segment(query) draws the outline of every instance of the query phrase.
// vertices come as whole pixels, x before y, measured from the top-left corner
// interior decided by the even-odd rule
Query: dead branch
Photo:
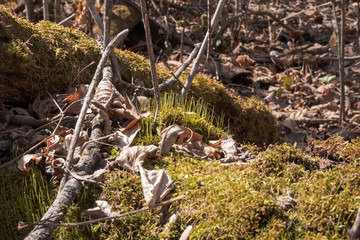
[[[174,85],[177,81],[181,74],[190,64],[198,52],[200,48],[200,44],[196,44],[195,47],[188,58],[179,69],[175,72],[174,76],[173,76],[165,81],[165,82],[160,84],[159,86],[159,90],[160,92],[164,91]],[[127,91],[131,91],[131,92],[135,91],[135,86],[127,82],[123,81],[116,81],[115,80],[114,85],[117,89],[124,89]],[[142,96],[150,97],[154,96],[154,89],[152,88],[139,88],[139,95],[144,95]]]
[[[61,4],[61,0],[55,0],[54,7],[55,18],[55,22],[58,23],[61,21],[61,9],[62,5]]]
[[[61,25],[74,18],[79,14],[77,13],[75,13],[71,15],[58,23],[58,25]]]
[[[352,227],[347,231],[349,235],[350,239],[356,239],[360,238],[360,208],[359,208],[355,221]]]
[[[104,37],[104,26],[99,15],[96,10],[95,6],[92,0],[86,0],[86,3],[89,8],[91,14],[93,18],[101,32]],[[114,80],[113,78],[114,82],[119,81],[123,82],[122,81],[120,70],[117,60],[116,56],[113,50],[110,53],[110,58],[113,71],[115,77]]]
[[[84,118],[92,96],[95,89],[100,80],[101,72],[106,62],[108,57],[112,50],[114,46],[126,36],[128,32],[128,28],[120,33],[109,43],[104,52],[100,60],[93,78],[90,84],[82,106],[82,108],[77,120],[74,132],[70,145],[66,161],[66,166],[69,167],[72,161],[76,142],[79,136]],[[65,174],[61,182],[60,187],[61,188],[67,180],[68,174]]]
[[[140,209],[125,213],[120,214],[113,216],[86,221],[82,222],[74,223],[58,223],[50,222],[48,218],[46,221],[30,222],[19,222],[18,226],[19,230],[30,226],[42,226],[63,227],[70,227],[83,226],[100,222],[116,219],[124,217],[142,212],[147,211],[151,209],[169,204],[180,200],[184,198],[185,197],[184,195],[180,195],[180,196],[173,198],[163,202],[157,204],[153,206],[145,207]]]
[[[24,0],[26,12],[26,19],[32,22],[35,20],[34,5],[33,1],[31,0]]]
[[[207,43],[209,35],[211,35],[214,30],[223,7],[224,6],[226,1],[224,0],[220,0],[218,4],[215,12],[211,22],[211,31],[206,33],[201,46],[189,75],[186,82],[185,82],[184,86],[181,91],[183,98],[185,98],[188,91],[192,83],[193,79],[198,72],[198,68],[200,63],[200,59],[207,47]]]
[[[145,32],[147,47],[149,58],[153,88],[155,93],[156,101],[156,110],[153,121],[155,124],[160,104],[160,94],[158,80],[156,71],[155,60],[152,42],[150,28],[145,0],[140,0],[141,6],[141,10],[142,16]]]
[[[99,81],[102,70],[110,53],[110,51],[116,44],[119,41],[126,36],[128,30],[126,29],[117,35],[109,44],[106,48],[100,60],[95,73],[84,100],[84,102],[75,127],[74,134],[70,145],[68,154],[65,165],[68,170],[72,161],[76,142],[79,136],[85,114],[90,102],[91,97]],[[68,208],[73,202],[80,191],[81,185],[78,180],[74,179],[67,181],[69,173],[65,171],[61,184],[59,192],[55,200],[48,210],[41,219],[52,219],[46,221],[56,223],[62,220]],[[78,166],[75,170],[76,173],[85,174],[89,174],[93,165],[94,165],[99,156],[97,148],[90,149],[90,145],[87,149],[93,153],[88,155],[83,155],[84,158],[80,160]],[[48,239],[55,228],[54,226],[45,226],[41,225],[34,228],[25,239]],[[93,125],[92,137],[97,138],[102,135],[102,131],[100,127],[100,119],[95,117]],[[85,157],[91,155],[91,159],[85,159]]]
[[[48,21],[49,21],[49,2],[50,1],[46,0],[41,1],[43,2],[43,20]]]
[[[344,69],[344,48],[345,26],[345,14],[344,12],[345,8],[345,4],[343,0],[341,0],[340,7],[341,5],[341,26],[338,22],[336,12],[336,1],[332,0],[333,6],[333,12],[335,20],[335,27],[338,45],[338,56],[339,72],[341,93],[340,102],[340,114],[338,124],[342,126],[342,120],[346,119],[345,118],[345,83],[344,74],[345,76]]]

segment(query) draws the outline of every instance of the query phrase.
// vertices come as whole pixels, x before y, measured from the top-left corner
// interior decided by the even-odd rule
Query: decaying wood
[[[71,179],[67,181],[62,189],[58,194],[55,200],[51,206],[42,218],[42,221],[49,223],[56,223],[62,220],[65,215],[69,206],[74,202],[75,198],[79,195],[82,185],[77,179]],[[84,175],[88,174],[92,171],[93,167],[100,158],[101,157],[99,148],[95,143],[91,143],[86,146],[85,151],[89,154],[84,154],[81,156],[76,168],[75,167],[74,173],[80,175]],[[51,235],[56,226],[50,225],[39,225],[33,229],[25,239],[48,239]],[[103,135],[102,131],[102,127],[100,123],[101,119],[99,118],[94,118],[93,126],[91,133],[91,138],[99,138]]]
[[[48,210],[41,219],[49,219],[45,221],[48,223],[54,223],[59,222],[63,219],[68,207],[72,204],[80,192],[81,186],[80,182],[75,179],[70,179],[65,185],[61,192],[59,192],[56,198],[53,203]],[[51,237],[52,233],[56,226],[42,225],[34,228],[28,235],[25,239],[27,240],[42,239],[48,239]]]

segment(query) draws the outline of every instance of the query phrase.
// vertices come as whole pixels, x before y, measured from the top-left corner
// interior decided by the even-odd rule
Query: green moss
[[[0,223],[2,235],[2,239],[22,239],[32,230],[29,228],[18,230],[17,227],[19,221],[25,221],[29,222],[38,221],[44,214],[54,198],[55,194],[53,188],[49,187],[44,177],[39,170],[35,168],[25,175],[16,170],[5,168],[0,171],[0,210],[1,214]]]
[[[248,143],[249,142],[253,142],[258,145],[274,143],[280,140],[279,127],[277,121],[268,108],[263,104],[257,100],[252,98],[245,98],[237,96],[227,90],[221,83],[211,80],[204,75],[198,74],[194,79],[193,84],[191,87],[191,96],[202,99],[211,106],[214,107],[215,112],[222,112],[226,117],[230,119],[230,126],[231,132],[237,141]],[[187,77],[185,73],[183,80]]]
[[[329,159],[338,162],[348,162],[346,163],[354,162],[358,162],[360,158],[360,138],[353,139],[352,142],[344,141],[342,137],[336,135],[331,137],[324,141],[316,140],[313,141],[308,144],[308,148],[311,153],[322,158]]]
[[[201,100],[197,100],[192,98],[183,102],[179,94],[173,92],[169,92],[162,95],[159,111],[156,123],[157,129],[153,129],[153,114],[143,120],[143,127],[139,134],[139,136],[136,140],[137,144],[145,145],[158,144],[161,139],[158,133],[167,127],[174,124],[187,127],[198,133],[203,135],[203,141],[218,139],[226,132],[223,130],[224,120],[223,116],[214,116],[214,114],[208,110],[208,105]],[[155,103],[153,100],[151,107],[155,109]]]
[[[177,239],[188,225],[192,224],[194,228],[191,234],[191,239],[312,239],[316,238],[333,239],[347,239],[347,230],[354,222],[359,203],[358,192],[360,185],[360,171],[356,161],[349,161],[355,155],[342,156],[341,160],[350,164],[325,170],[318,170],[319,157],[312,157],[285,143],[258,153],[259,158],[247,166],[221,166],[217,161],[198,160],[187,154],[181,153],[172,153],[160,161],[154,160],[146,164],[147,169],[165,169],[169,175],[177,180],[169,198],[185,194],[185,199],[170,205],[112,221],[92,225],[85,228],[58,228],[52,237],[56,239],[157,239],[167,237],[162,232],[170,214],[177,212],[182,217],[169,236]],[[24,237],[29,229],[18,232],[15,227],[19,220],[33,221],[40,218],[54,196],[47,186],[39,171],[35,170],[28,175],[21,176],[15,171],[1,171],[2,181],[0,208],[2,212],[1,230],[11,239]],[[101,186],[101,193],[95,188],[84,190],[81,197],[71,206],[65,222],[81,221],[81,211],[93,205],[94,201],[99,194],[105,197],[115,211],[132,211],[146,206],[143,196],[140,177],[124,170],[116,169],[107,175],[106,180]],[[286,195],[286,188],[290,188],[292,192],[291,196],[298,201],[295,207],[287,211],[282,210],[276,200],[277,196]],[[359,152],[358,139],[351,143],[337,141],[348,150]],[[244,146],[249,149],[254,149],[254,146]],[[342,151],[339,147],[335,152]]]
[[[358,206],[359,168],[354,164],[322,171],[317,170],[319,159],[311,157],[289,145],[285,144],[274,147],[259,154],[259,159],[249,166],[237,166],[223,167],[214,161],[198,160],[187,154],[175,153],[159,161],[153,161],[146,167],[156,169],[165,169],[172,178],[177,178],[176,185],[170,197],[186,193],[185,199],[180,202],[172,204],[171,208],[159,209],[148,212],[146,216],[142,215],[135,216],[136,221],[132,219],[121,219],[108,225],[109,229],[105,238],[117,234],[118,239],[135,238],[159,239],[157,234],[163,232],[164,216],[178,211],[181,216],[181,220],[170,236],[178,238],[187,226],[192,224],[194,228],[190,238],[195,239],[313,239],[317,237],[329,239],[347,239],[346,231],[354,221]],[[109,177],[104,186],[108,199],[114,207],[125,208],[130,210],[145,206],[141,194],[140,179],[121,170],[116,170]],[[292,195],[297,201],[295,208],[285,211],[281,209],[276,200],[277,196],[286,195],[286,187],[292,189]],[[349,148],[357,148],[356,143],[349,143]],[[126,231],[119,230],[126,227]],[[129,227],[132,223],[133,228]]]
[[[100,52],[94,40],[88,37],[83,33],[48,22],[44,22],[34,25],[24,20],[14,18],[1,7],[0,14],[0,55],[5,57],[0,58],[0,101],[20,102],[32,100],[39,94],[43,94],[47,91],[59,93],[67,89],[76,77],[79,71],[93,61],[98,61],[100,57]],[[270,110],[257,100],[243,98],[227,91],[223,85],[212,80],[207,76],[198,74],[195,78],[189,95],[207,103],[219,116],[223,113],[230,122],[231,131],[236,140],[243,142],[253,142],[260,145],[279,142],[279,130],[277,122]],[[115,50],[118,58],[121,71],[123,78],[129,81],[133,78],[143,81],[146,87],[152,87],[150,69],[148,60],[144,57],[128,51]],[[89,82],[92,78],[95,65],[80,74],[78,82]],[[163,81],[171,76],[168,70],[157,67],[159,82]],[[185,81],[187,74],[183,74],[180,80]],[[180,83],[174,89],[180,90]],[[9,87],[14,91],[8,91]]]
[[[116,50],[116,54],[118,58],[119,63],[122,76],[126,79],[130,80],[134,78],[142,81],[146,87],[152,87],[152,82],[151,78],[150,65],[148,60],[143,56],[132,52],[127,50],[119,51],[121,50]],[[157,66],[157,71],[158,79],[159,83],[164,82],[163,81],[171,76],[169,72],[163,68]]]
[[[93,61],[99,60],[99,51],[94,40],[88,37],[84,34],[72,29],[63,27],[49,22],[42,22],[35,25],[21,19],[16,19],[0,6],[0,56],[0,72],[3,77],[0,77],[0,89],[4,89],[5,93],[0,90],[1,96],[0,101],[25,101],[36,97],[37,94],[42,94],[46,91],[57,92],[66,90],[75,77],[81,69]],[[88,82],[92,77],[95,66],[91,67],[90,71],[86,71],[78,77],[80,82]],[[19,90],[22,93],[17,96],[8,92],[9,87]]]

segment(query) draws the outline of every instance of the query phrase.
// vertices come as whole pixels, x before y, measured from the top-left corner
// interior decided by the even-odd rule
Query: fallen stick
[[[160,84],[159,86],[159,90],[160,92],[164,91],[175,84],[183,71],[187,68],[195,57],[200,48],[200,44],[196,44],[195,47],[192,52],[188,58],[180,68],[175,72],[174,76],[173,76],[165,81],[165,82]],[[130,84],[130,83],[123,81],[116,81],[115,80],[114,85],[117,89],[124,89],[128,91],[134,92],[136,87],[136,86]],[[154,95],[154,89],[152,88],[139,88],[139,95],[142,95],[148,97],[153,97]]]
[[[150,207],[145,207],[140,209],[125,213],[119,214],[115,216],[111,216],[82,222],[72,223],[54,223],[45,221],[29,222],[19,222],[18,224],[18,228],[19,230],[30,226],[43,226],[64,227],[70,227],[83,226],[96,223],[114,219],[116,219],[124,217],[142,212],[161,206],[162,206],[178,201],[185,197],[184,195],[180,195],[180,196],[173,198]]]
[[[220,0],[218,4],[215,12],[212,19],[211,24],[211,32],[207,31],[207,32],[204,38],[199,51],[196,58],[189,75],[186,82],[185,82],[184,86],[181,91],[181,95],[185,98],[190,87],[192,83],[193,79],[198,72],[199,70],[198,68],[200,63],[200,59],[207,47],[207,43],[209,35],[211,35],[214,30],[223,7],[224,6],[226,1],[224,0]]]
[[[350,239],[356,239],[360,238],[360,208],[359,208],[355,221],[352,227],[347,231],[349,235]]]
[[[86,0],[86,3],[89,8],[91,14],[94,20],[101,32],[103,36],[105,31],[103,23],[97,11],[96,10],[94,3],[92,0]],[[115,79],[118,81],[122,81],[122,79],[119,66],[117,60],[115,53],[113,50],[111,50],[110,55],[110,59],[113,71],[115,77],[114,80],[115,83],[116,81]]]
[[[81,111],[78,117],[72,139],[71,140],[69,149],[66,161],[66,165],[68,168],[73,159],[74,149],[75,151],[75,145],[79,136],[86,112],[92,97],[94,91],[99,82],[102,70],[106,63],[108,57],[115,45],[125,37],[128,32],[128,28],[117,35],[108,45],[104,51],[100,60],[93,78],[90,84],[82,106]],[[67,180],[68,174],[65,174],[60,184],[59,190],[61,190]]]
[[[73,14],[61,21],[62,22],[60,22],[56,24],[61,25],[68,21],[72,19],[78,15],[78,13],[75,13]]]
[[[157,122],[156,121],[160,103],[160,93],[157,75],[153,47],[150,29],[146,4],[145,0],[140,0],[141,6],[141,11],[143,23],[145,31],[145,35],[146,39],[148,53],[150,65],[152,82],[155,95],[156,103],[156,111],[155,111],[153,123]]]
[[[46,220],[46,222],[57,223],[61,221],[67,211],[67,209],[74,201],[79,194],[82,186],[78,180],[74,179],[67,180],[69,173],[65,171],[59,187],[59,192],[56,198],[45,214],[43,215],[42,219],[47,219],[51,218],[51,220]],[[117,35],[108,45],[104,51],[102,57],[99,62],[95,73],[83,102],[82,108],[78,118],[70,145],[65,165],[68,169],[72,161],[75,147],[75,146],[81,130],[85,115],[95,88],[99,82],[102,70],[106,62],[111,50],[120,40],[124,38],[128,31],[127,29]],[[38,239],[46,239],[50,238],[55,228],[55,226],[46,225],[48,226],[40,225],[42,226],[36,226],[28,235],[25,239],[27,240]],[[87,163],[83,166],[79,165],[76,171],[86,174],[90,173],[92,163]],[[100,122],[94,122],[93,126],[97,129]],[[97,133],[99,131],[94,129]],[[93,160],[97,158],[94,156]]]

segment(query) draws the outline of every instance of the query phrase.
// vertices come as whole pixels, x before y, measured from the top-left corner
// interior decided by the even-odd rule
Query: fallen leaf
[[[120,167],[126,170],[135,172],[139,172],[139,165],[142,166],[143,164],[147,159],[156,158],[156,154],[159,149],[157,146],[153,145],[148,145],[150,146],[135,146],[127,148],[120,152],[119,156],[112,162],[108,162],[107,169],[111,170],[115,168],[116,167]]]
[[[34,161],[36,165],[37,164],[42,160],[43,155],[42,153],[39,153],[35,154],[28,154],[24,155],[21,159],[17,161],[17,167],[22,171],[26,171],[28,172],[31,168],[27,165],[32,161]]]
[[[171,186],[168,185],[171,185],[172,181],[168,174],[167,174],[165,170],[161,169],[162,170],[150,170],[144,169],[140,164],[139,167],[142,186],[145,199],[146,202],[150,207],[155,205],[159,202],[160,198],[166,190]]]

